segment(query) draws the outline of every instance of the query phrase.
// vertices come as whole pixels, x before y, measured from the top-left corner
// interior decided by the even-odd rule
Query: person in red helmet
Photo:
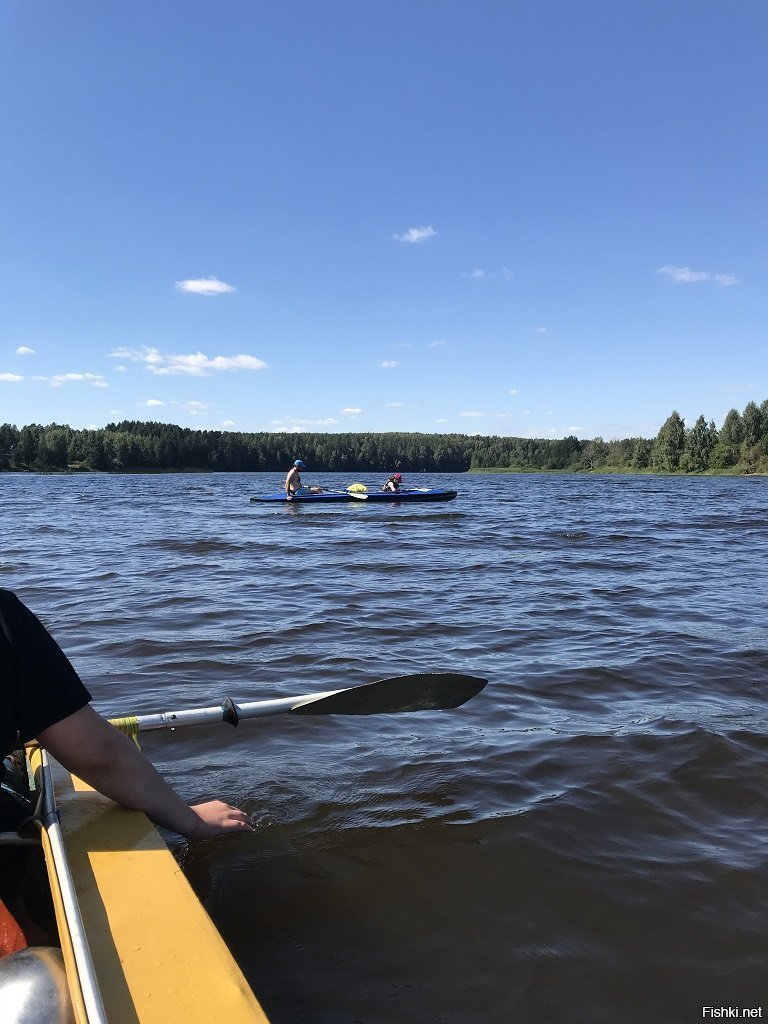
[[[382,489],[386,491],[396,491],[400,490],[402,483],[402,476],[399,472],[390,476],[384,484]]]

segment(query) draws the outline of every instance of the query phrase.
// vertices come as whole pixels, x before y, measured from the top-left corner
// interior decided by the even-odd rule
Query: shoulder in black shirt
[[[27,742],[44,730],[74,713],[90,701],[91,696],[62,650],[35,615],[10,591],[0,589],[0,759],[21,742]]]

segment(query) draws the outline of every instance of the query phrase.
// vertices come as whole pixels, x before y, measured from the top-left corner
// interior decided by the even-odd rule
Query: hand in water
[[[198,818],[198,822],[193,831],[187,838],[194,839],[202,839],[232,832],[254,831],[248,815],[240,809],[219,800],[215,800],[191,806]]]

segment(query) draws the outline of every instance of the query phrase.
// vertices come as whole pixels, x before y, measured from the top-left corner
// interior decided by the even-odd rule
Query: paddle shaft
[[[487,680],[471,676],[449,673],[423,673],[384,679],[347,688],[300,696],[274,698],[239,704],[227,698],[218,706],[159,713],[112,720],[112,724],[129,733],[219,722],[237,725],[240,719],[291,713],[305,715],[322,715],[335,714],[362,715],[450,709],[460,706],[485,687]]]
[[[217,706],[136,716],[141,731],[164,729],[221,722],[236,725],[240,719],[262,717],[286,713],[291,711],[307,697],[295,697],[277,698],[236,704],[227,697],[222,704]],[[316,695],[319,699],[342,691],[330,691]]]

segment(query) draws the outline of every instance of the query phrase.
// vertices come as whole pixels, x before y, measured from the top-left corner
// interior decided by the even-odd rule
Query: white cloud
[[[316,420],[299,419],[289,418],[285,420],[272,420],[273,432],[284,433],[297,433],[316,428],[334,426],[338,425],[338,420],[332,417]]]
[[[231,420],[226,420],[221,423],[222,428],[227,428],[234,427],[235,425],[235,421]]]
[[[355,417],[361,415],[363,411],[362,408],[354,407],[346,407],[339,410],[339,413],[346,416]]]
[[[423,242],[429,238],[434,236],[438,233],[430,226],[421,226],[419,227],[412,227],[402,234],[396,234],[393,236],[396,240],[407,243],[416,244]]]
[[[7,382],[19,382],[25,379],[23,377],[17,374],[7,373],[0,373],[0,381]]]
[[[436,424],[437,423],[443,424],[449,422],[448,418],[446,417],[441,417],[436,420]]]
[[[657,269],[656,273],[666,275],[676,283],[693,283],[708,280],[710,276],[709,272],[701,271],[695,271],[688,267],[666,265]]]
[[[431,342],[427,343],[427,347],[431,348],[446,347],[448,343],[444,340],[436,340]]]
[[[183,293],[196,294],[206,296],[217,296],[223,294],[234,292],[236,289],[232,286],[214,277],[198,279],[188,279],[175,282],[175,289]]]
[[[22,345],[15,350],[15,354],[21,356],[27,356],[36,354],[36,350],[30,347]]]
[[[514,272],[503,266],[500,270],[495,270],[487,271],[482,268],[475,268],[474,271],[461,273],[463,277],[473,280],[491,279],[496,280],[500,279],[508,282],[514,278]]]
[[[515,395],[518,393],[517,390],[518,389],[509,389],[508,392],[509,395]]]
[[[657,269],[656,273],[665,275],[677,284],[687,284],[711,281],[722,287],[729,287],[741,283],[735,275],[728,273],[713,274],[708,271],[698,271],[686,266],[666,265]]]
[[[403,407],[404,403],[402,402],[390,402],[385,404],[385,408],[398,408]]]
[[[482,411],[471,410],[469,411],[463,411],[459,414],[463,417],[472,418],[480,418],[485,417],[486,413]]]
[[[396,360],[385,360],[380,363],[380,368],[391,369],[397,367],[400,363]]]
[[[191,415],[196,415],[211,407],[208,403],[193,400],[185,402],[175,400],[171,400],[167,402],[155,398],[146,400],[143,404],[148,407],[154,407],[171,406],[180,408]]]
[[[267,364],[254,356],[242,354],[227,357],[223,356],[209,357],[202,353],[163,355],[156,347],[144,346],[140,349],[118,348],[113,350],[111,354],[113,358],[126,359],[144,364],[149,371],[156,375],[188,375],[202,377],[210,376],[214,371],[259,370],[266,368]]]
[[[57,388],[67,383],[78,382],[84,382],[89,384],[94,387],[105,389],[109,387],[109,385],[101,374],[81,373],[68,372],[68,373],[59,374],[49,377],[39,376],[34,379],[50,383],[51,387]]]

